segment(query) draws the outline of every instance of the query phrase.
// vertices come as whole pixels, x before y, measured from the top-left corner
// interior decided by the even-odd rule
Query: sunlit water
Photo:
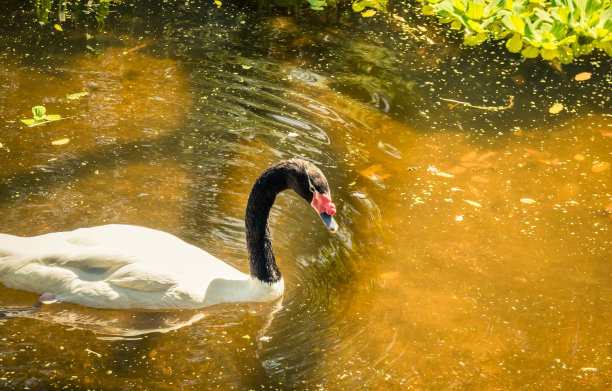
[[[347,14],[328,20],[316,13],[282,14],[267,10],[242,13],[235,9],[151,5],[152,9],[124,8],[107,18],[105,31],[87,39],[67,25],[63,33],[37,23],[27,9],[2,16],[0,71],[0,232],[30,235],[107,223],[131,223],[166,230],[247,271],[243,216],[251,183],[266,166],[282,158],[302,157],[316,163],[327,174],[338,209],[339,234],[329,235],[310,207],[291,194],[280,195],[271,217],[273,243],[286,288],[283,298],[273,303],[221,305],[198,311],[104,311],[62,303],[45,306],[37,312],[26,309],[36,301],[36,294],[0,288],[0,387],[10,389],[175,389],[179,387],[261,389],[609,389],[612,384],[610,230],[612,207],[610,172],[612,124],[610,59],[594,56],[561,70],[507,56],[495,46],[470,50],[444,38],[424,20],[417,21],[431,41],[414,39],[397,19],[365,21]],[[38,104],[68,119],[28,129],[19,123]],[[584,70],[592,73],[592,79],[579,83],[572,78]],[[67,100],[66,93],[90,92],[78,100]],[[565,106],[557,115],[548,111],[555,102]]]

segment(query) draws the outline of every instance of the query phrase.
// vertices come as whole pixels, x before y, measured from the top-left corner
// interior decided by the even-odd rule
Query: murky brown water
[[[96,310],[68,304],[53,304],[34,314],[0,320],[0,389],[141,389],[214,388],[343,389],[609,389],[612,385],[612,284],[610,234],[612,203],[610,174],[612,123],[610,59],[593,57],[566,68],[563,74],[542,64],[499,58],[495,48],[464,50],[427,27],[435,43],[424,44],[406,37],[394,22],[386,26],[341,16],[338,22],[307,14],[277,16],[265,10],[244,14],[225,7],[204,9],[166,6],[153,11],[123,9],[108,18],[105,31],[86,41],[76,32],[46,34],[26,12],[7,13],[1,32],[0,81],[0,232],[29,235],[113,222],[139,224],[172,232],[247,271],[243,215],[251,183],[266,166],[279,159],[300,156],[317,163],[328,176],[339,211],[340,233],[331,237],[308,207],[289,194],[282,195],[272,214],[273,242],[287,288],[280,303],[223,305],[199,311],[152,312]],[[29,129],[19,123],[38,103],[67,119]],[[0,287],[0,309],[32,305],[37,295]],[[471,102],[475,106],[505,106],[511,98],[512,107],[495,112],[456,104],[443,99]],[[572,76],[585,70],[593,73],[591,81],[576,83]],[[564,110],[555,116],[548,111],[554,102],[563,102]],[[70,102],[64,95],[82,91],[90,94]],[[60,146],[51,142],[66,138],[70,141]]]

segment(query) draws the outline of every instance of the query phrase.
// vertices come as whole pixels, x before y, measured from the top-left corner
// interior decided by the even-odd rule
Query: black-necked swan
[[[289,188],[311,204],[319,214],[330,231],[334,232],[339,228],[333,218],[336,208],[332,201],[327,179],[315,165],[300,159],[293,159],[276,163],[263,172],[253,185],[247,204],[245,222],[250,274],[245,274],[202,250],[166,232],[133,225],[106,225],[27,237],[0,234],[0,282],[11,288],[41,293],[50,291],[60,301],[98,308],[125,309],[195,309],[226,302],[259,302],[272,300],[281,296],[284,290],[284,283],[275,261],[269,235],[268,216],[277,194]]]

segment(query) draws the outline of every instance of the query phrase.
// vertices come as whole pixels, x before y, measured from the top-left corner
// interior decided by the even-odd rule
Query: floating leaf
[[[549,113],[553,114],[557,114],[562,111],[564,107],[562,103],[557,103],[559,102],[555,103],[549,108]]]
[[[537,48],[533,46],[526,46],[521,52],[522,55],[526,58],[534,58],[538,56],[540,52],[541,51]]]
[[[532,204],[537,202],[533,199],[529,198],[521,198],[520,201],[521,203],[526,204]]]
[[[45,116],[45,121],[56,121],[61,119],[61,116],[56,114],[49,114]]]
[[[21,121],[24,125],[29,126],[30,126],[34,125],[37,121],[34,119],[21,119]]]
[[[429,166],[427,171],[432,173],[437,176],[448,178],[454,178],[454,175],[447,173],[439,171],[436,167],[432,166]]]
[[[53,141],[52,142],[51,144],[55,146],[64,145],[68,143],[69,143],[70,139],[68,138],[63,138],[65,139],[61,139]]]
[[[596,162],[592,165],[591,170],[594,173],[600,173],[609,169],[610,167],[610,163],[608,162]]]
[[[463,200],[467,203],[473,206],[480,208],[482,207],[482,205],[474,201],[468,200]]]
[[[573,78],[577,81],[585,81],[590,79],[592,75],[590,72],[583,72],[578,74]]]
[[[390,178],[390,174],[385,173],[382,169],[382,165],[374,165],[364,170],[360,171],[360,174],[365,177],[369,179],[374,181],[382,179]]]
[[[362,17],[371,17],[375,15],[376,15],[376,11],[372,9],[368,9],[362,13]]]
[[[520,35],[521,34],[513,34],[512,38],[508,39],[506,43],[506,47],[509,51],[513,53],[517,53],[520,52],[523,46],[522,39]]]
[[[247,335],[243,335],[242,338],[245,339],[250,340],[251,336],[250,338],[250,335],[246,334]]]
[[[89,94],[89,92],[85,91],[81,92],[80,92],[69,94],[67,94],[66,97],[69,101],[70,100],[80,99],[80,98]]]
[[[46,108],[43,106],[35,106],[32,108],[33,116],[34,114],[34,119],[44,119],[46,111]]]
[[[63,31],[62,27],[58,24],[56,24],[55,23],[54,28],[59,31]]]
[[[220,7],[222,6],[222,2],[218,0],[214,0],[214,3],[218,6],[216,7]]]

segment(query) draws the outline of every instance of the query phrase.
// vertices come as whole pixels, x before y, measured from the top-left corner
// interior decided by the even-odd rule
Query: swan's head
[[[290,186],[303,198],[310,203],[320,216],[327,228],[334,234],[338,229],[338,225],[332,216],[336,213],[336,207],[332,200],[331,193],[328,182],[326,178],[319,168],[311,163],[301,160],[296,160],[302,169],[296,171],[296,176],[290,182]]]

